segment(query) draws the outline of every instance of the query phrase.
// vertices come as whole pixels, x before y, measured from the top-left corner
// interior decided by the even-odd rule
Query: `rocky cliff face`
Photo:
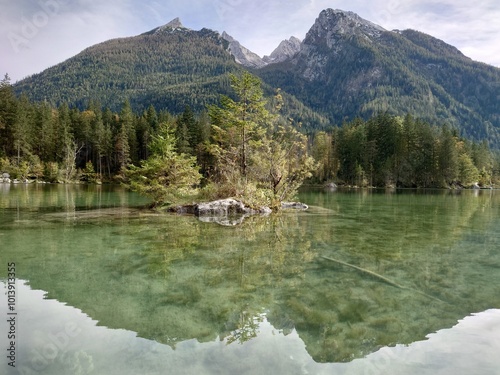
[[[300,52],[297,61],[301,61],[305,65],[302,73],[303,77],[310,81],[325,79],[328,74],[327,66],[330,62],[341,54],[345,54],[350,49],[357,48],[361,43],[374,44],[380,38],[385,29],[362,18],[352,12],[346,12],[339,10],[327,9],[322,11],[314,24],[308,32],[300,48]],[[380,73],[380,69],[377,69],[367,74],[376,76]]]
[[[301,45],[300,39],[292,36],[290,39],[284,40],[278,46],[269,56],[265,56],[262,58],[242,45],[236,40],[225,32],[223,32],[222,37],[229,42],[229,51],[234,57],[236,62],[246,67],[253,68],[261,68],[270,64],[275,63],[282,62],[295,56],[300,51]]]
[[[276,49],[268,56],[264,56],[263,60],[266,64],[275,63],[281,62],[293,57],[299,52],[301,47],[301,40],[295,37],[293,35],[290,39],[282,41]]]
[[[222,37],[230,43],[228,48],[230,52],[234,57],[236,62],[246,67],[255,68],[259,68],[265,66],[266,64],[262,59],[262,58],[245,47],[241,45],[238,41],[225,32],[223,32]]]
[[[361,36],[369,40],[379,37],[386,30],[380,26],[377,25],[358,16],[356,13],[339,10],[327,9],[322,11],[316,21],[307,34],[303,44],[307,45],[311,45],[323,43],[330,49],[334,48],[338,41],[346,37],[354,35]]]

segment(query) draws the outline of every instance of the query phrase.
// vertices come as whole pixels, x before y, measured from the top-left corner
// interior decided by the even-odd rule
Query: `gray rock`
[[[239,214],[244,214],[251,213],[248,208],[246,208],[242,202],[229,198],[227,199],[217,200],[212,202],[200,203],[195,206],[194,214],[197,216],[225,216]]]
[[[240,201],[230,198],[201,203],[193,206],[193,214],[198,217],[200,221],[207,222],[211,222],[226,226],[234,226],[240,224],[248,217],[254,215],[268,215],[273,211],[267,207],[262,207],[259,209],[254,209],[247,207]],[[178,207],[175,212],[183,213],[184,209],[179,210]]]
[[[300,51],[301,43],[300,39],[292,36],[289,40],[283,40],[276,49],[272,52],[270,56],[264,56],[263,61],[268,64],[282,62],[296,55]]]
[[[272,213],[272,210],[268,207],[261,207],[258,213],[264,215],[268,215]]]
[[[268,207],[262,207],[258,209],[253,209],[245,206],[243,202],[230,198],[208,202],[205,202],[197,204],[176,206],[168,209],[169,212],[174,212],[180,214],[193,214],[198,217],[199,220],[205,222],[211,222],[226,226],[232,226],[240,224],[248,217],[254,215],[268,216],[273,211]]]

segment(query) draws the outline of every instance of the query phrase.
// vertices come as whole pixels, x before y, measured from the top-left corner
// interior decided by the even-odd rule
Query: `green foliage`
[[[142,112],[153,106],[158,110],[167,110],[173,113],[181,113],[187,104],[196,112],[203,110],[207,104],[215,104],[218,99],[218,93],[228,92],[227,73],[236,72],[241,69],[225,49],[223,39],[215,32],[205,29],[200,31],[185,30],[173,32],[161,31],[128,38],[114,39],[88,48],[72,58],[41,73],[27,78],[16,84],[15,89],[17,93],[26,93],[34,101],[48,100],[53,106],[58,106],[64,102],[72,103],[82,110],[86,109],[92,101],[98,98],[102,105],[118,112],[127,98],[135,111]]]
[[[178,154],[175,150],[175,138],[173,134],[173,130],[168,123],[164,123],[159,126],[158,134],[153,137],[150,148],[151,155],[145,160],[140,163],[140,168],[131,164],[125,172],[125,176],[127,180],[126,186],[134,191],[152,198],[154,206],[174,203],[193,195],[197,192],[195,188],[200,182],[201,178],[196,165],[196,158],[182,154]]]
[[[494,174],[494,157],[486,142],[473,143],[457,136],[457,132],[445,126],[439,128],[408,115],[403,118],[382,113],[365,121],[357,119],[330,133],[317,133],[313,142],[313,151],[320,166],[315,175],[315,179],[320,182],[332,179],[344,184],[362,186],[437,187],[463,186],[468,187],[478,183],[483,186],[491,186]]]
[[[279,209],[281,202],[292,198],[304,180],[311,176],[311,172],[316,166],[313,159],[307,155],[307,139],[289,124],[285,125],[279,124],[279,117],[268,112],[259,79],[245,72],[239,77],[231,76],[232,85],[237,97],[237,101],[225,96],[221,100],[221,107],[211,107],[209,112],[212,122],[212,142],[209,147],[209,151],[215,159],[215,172],[214,179],[220,190],[220,194],[241,199],[251,206],[269,206],[274,209]],[[281,98],[278,93],[275,99],[275,109],[281,108]]]
[[[94,183],[98,182],[98,177],[96,173],[93,165],[91,161],[88,161],[85,166],[85,170],[82,170],[80,178],[81,181],[90,183]]]
[[[270,201],[269,206],[274,209],[278,209],[283,201],[288,201],[294,198],[303,181],[311,177],[313,171],[317,169],[318,165],[312,157],[308,155],[307,144],[307,137],[299,132],[289,124],[283,125],[277,124],[268,128],[267,133],[258,147],[257,152],[253,153],[251,158],[252,162],[251,175],[265,193]]]
[[[59,181],[59,167],[57,163],[55,162],[48,162],[44,164],[44,169],[43,176],[44,180],[48,182],[54,183]]]

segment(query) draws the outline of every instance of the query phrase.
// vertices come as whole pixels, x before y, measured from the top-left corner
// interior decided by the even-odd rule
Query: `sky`
[[[133,36],[153,29],[179,17],[185,27],[196,30],[206,27],[220,32],[225,31],[236,39],[243,45],[261,56],[270,54],[282,40],[295,36],[302,40],[323,9],[330,8],[351,11],[389,30],[409,28],[427,33],[456,47],[467,56],[475,60],[500,67],[500,5],[499,0],[382,0],[165,0],[0,0],[0,79],[8,72],[12,83],[57,64],[77,54],[89,46],[114,38]]]

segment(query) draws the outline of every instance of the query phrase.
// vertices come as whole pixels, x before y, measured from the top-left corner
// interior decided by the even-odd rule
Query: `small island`
[[[132,190],[150,197],[153,201],[153,208],[165,207],[174,212],[189,212],[201,216],[216,216],[265,214],[295,205],[282,205],[294,197],[305,179],[312,177],[312,172],[318,168],[318,163],[307,153],[307,137],[299,132],[276,114],[271,114],[266,106],[259,80],[249,73],[243,73],[241,77],[231,76],[232,86],[238,99],[234,100],[224,95],[221,99],[221,106],[210,106],[209,112],[212,128],[212,142],[205,144],[205,151],[213,161],[213,166],[202,175],[195,156],[177,150],[175,131],[168,123],[160,124],[157,134],[153,136],[150,145],[150,156],[138,166],[130,166],[123,170],[123,183]],[[282,101],[279,92],[274,98],[275,107],[280,108]]]

